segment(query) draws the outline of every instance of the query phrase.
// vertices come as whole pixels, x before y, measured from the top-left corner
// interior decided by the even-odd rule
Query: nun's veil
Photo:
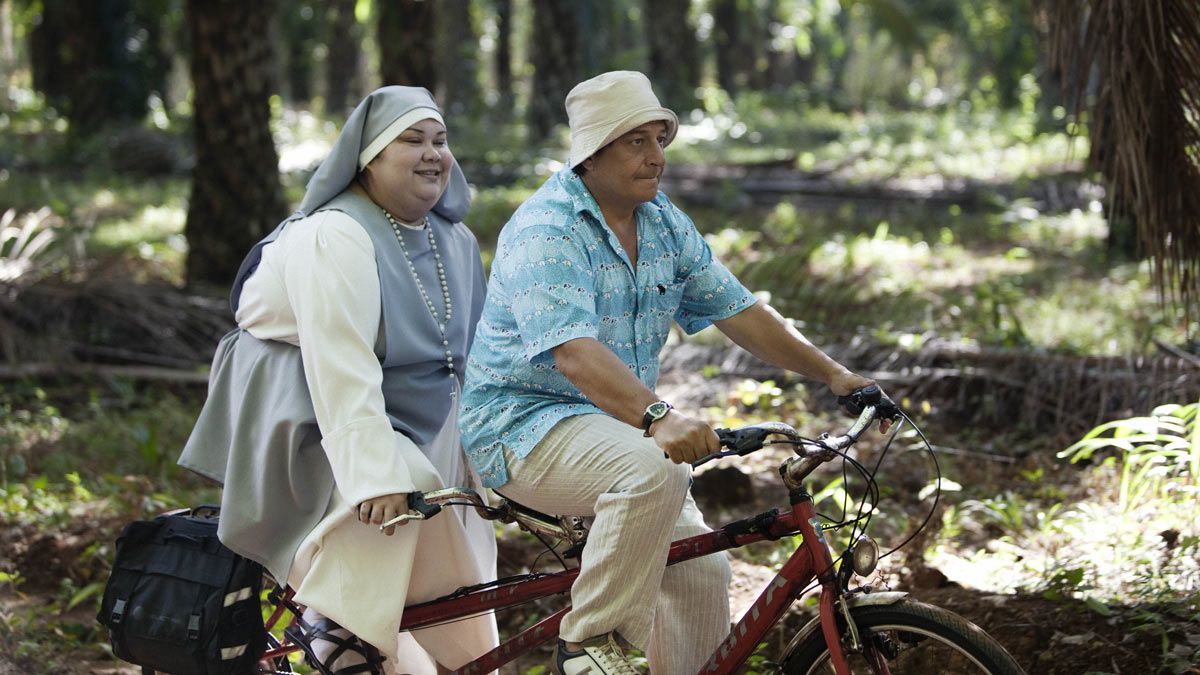
[[[361,101],[350,115],[328,155],[311,178],[297,211],[280,223],[273,232],[253,247],[240,266],[231,291],[231,307],[236,314],[242,287],[259,264],[263,246],[275,239],[288,222],[307,216],[344,191],[357,175],[360,154],[398,119],[417,108],[439,109],[431,94],[422,87],[388,86],[376,90]],[[436,223],[439,218],[452,223],[462,221],[470,208],[470,189],[456,160],[452,166],[447,187],[431,212],[431,222]]]

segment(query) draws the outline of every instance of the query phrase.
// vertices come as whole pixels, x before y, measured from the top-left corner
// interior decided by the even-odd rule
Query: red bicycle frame
[[[822,587],[819,608],[821,625],[835,670],[842,675],[850,672],[842,646],[835,614],[839,591],[833,559],[819,524],[811,496],[802,489],[791,491],[791,512],[772,511],[728,524],[717,530],[674,542],[670,549],[668,561],[670,565],[764,540],[771,540],[799,533],[803,538],[801,543],[711,656],[702,669],[702,673],[730,673],[747,660],[768,631],[816,577]],[[569,591],[578,574],[577,568],[563,572],[543,575],[411,606],[405,609],[401,630],[419,629]],[[496,648],[454,672],[460,675],[482,674],[493,671],[558,635],[560,621],[569,610],[567,606],[503,642]],[[269,621],[268,631],[278,622],[286,606],[296,611],[289,595],[284,597]],[[263,660],[275,658],[299,649],[291,644],[264,653]]]

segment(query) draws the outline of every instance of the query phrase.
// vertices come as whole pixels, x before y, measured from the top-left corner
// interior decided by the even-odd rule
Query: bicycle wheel
[[[895,675],[903,675],[936,673],[972,675],[1024,675],[1024,671],[1000,644],[974,624],[951,612],[908,599],[903,599],[891,605],[858,606],[850,610],[864,644],[872,644],[886,660],[889,672]],[[785,655],[782,661],[782,671],[788,675],[821,675],[834,673],[823,633],[818,628]],[[862,654],[847,654],[853,674],[872,674],[878,672]]]

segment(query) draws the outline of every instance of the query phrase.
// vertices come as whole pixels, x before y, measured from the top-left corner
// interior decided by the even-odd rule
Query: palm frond
[[[1193,315],[1200,296],[1200,3],[1195,0],[1040,0],[1049,25],[1052,62],[1062,74],[1067,98],[1077,119],[1086,119],[1092,147],[1089,163],[1105,177],[1110,197],[1110,212],[1130,214],[1135,219],[1140,249],[1153,260],[1152,271],[1162,299],[1177,301]]]
[[[10,209],[0,215],[0,291],[9,286],[26,285],[45,275],[56,260],[51,246],[57,238],[56,228],[59,223],[51,214],[50,209],[46,207],[36,212],[23,215],[19,219],[16,210]]]

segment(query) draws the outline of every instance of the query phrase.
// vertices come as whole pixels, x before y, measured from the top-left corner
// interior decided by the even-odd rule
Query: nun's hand
[[[356,507],[359,521],[363,523],[378,526],[393,519],[409,511],[408,493],[394,493],[365,500]],[[394,533],[396,527],[406,525],[408,521],[403,521],[397,525],[393,525],[383,530],[384,534],[390,536]]]

